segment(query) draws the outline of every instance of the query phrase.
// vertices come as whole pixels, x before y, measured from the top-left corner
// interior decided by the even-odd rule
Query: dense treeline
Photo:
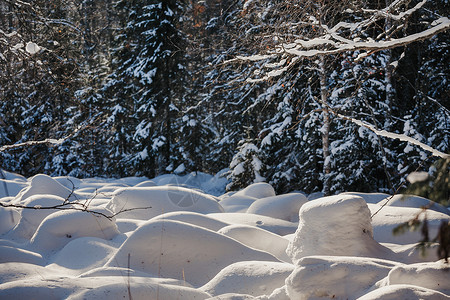
[[[0,146],[30,141],[71,136],[61,144],[25,147],[0,153],[0,167],[29,176],[40,172],[52,175],[93,176],[153,176],[174,172],[180,174],[196,171],[216,173],[221,171],[230,178],[229,189],[237,189],[255,181],[269,181],[280,193],[295,190],[331,193],[349,190],[391,192],[411,172],[419,168],[427,171],[433,162],[430,153],[402,141],[384,138],[346,119],[337,117],[336,113],[367,122],[380,129],[407,135],[445,153],[449,153],[450,105],[448,32],[444,31],[426,40],[363,55],[363,51],[352,51],[288,61],[289,69],[281,75],[262,80],[265,69],[264,61],[230,61],[238,56],[261,53],[283,40],[289,43],[299,36],[312,39],[320,34],[320,24],[335,25],[340,22],[355,23],[364,14],[373,10],[383,11],[390,1],[309,1],[209,0],[205,1],[155,0],[100,0],[34,1],[0,0]],[[391,31],[386,29],[395,19],[384,18],[362,32],[365,37],[399,38],[427,29],[436,18],[449,15],[449,1],[397,1],[396,12],[421,7],[401,20],[401,24]]]

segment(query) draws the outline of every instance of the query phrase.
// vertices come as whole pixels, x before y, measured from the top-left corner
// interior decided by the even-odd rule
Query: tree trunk
[[[328,104],[327,100],[328,96],[328,92],[326,80],[325,60],[324,56],[321,56],[319,68],[320,84],[321,101],[323,109],[323,127],[321,128],[322,140],[323,157],[324,161],[323,166],[323,174],[324,178],[323,183],[323,188],[322,192],[326,195],[330,195],[330,180],[331,166],[329,145],[330,123],[331,123],[330,114],[328,110]]]

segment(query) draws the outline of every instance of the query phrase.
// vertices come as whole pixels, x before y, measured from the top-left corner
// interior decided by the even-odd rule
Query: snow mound
[[[45,218],[37,229],[31,240],[31,246],[35,249],[44,253],[51,251],[59,250],[71,241],[77,238],[84,237],[97,237],[108,240],[114,238],[119,232],[114,218],[111,219],[85,211],[64,210],[53,213]],[[98,208],[94,211],[108,215],[112,215],[111,211],[104,209]]]
[[[294,239],[288,246],[287,252],[294,262],[296,262],[303,257],[313,255],[330,255],[380,257],[392,257],[394,253],[376,242],[373,237],[370,211],[364,199],[358,196],[346,195],[333,196],[316,199],[305,204],[301,207],[299,214],[300,222],[295,234]]]
[[[290,234],[295,232],[298,226],[297,223],[287,221],[260,215],[253,214],[247,213],[220,213],[214,213],[207,216],[209,216],[229,224],[236,224],[247,225],[257,227],[271,232],[282,236]]]
[[[450,265],[442,260],[432,263],[422,263],[400,266],[395,267],[389,272],[387,280],[387,285],[404,284],[408,284],[422,287],[442,292],[446,294],[450,294]]]
[[[82,184],[82,180],[71,176],[60,176],[56,177],[51,177],[55,180],[70,190],[71,190],[74,188],[79,188]]]
[[[247,211],[249,213],[263,215],[284,220],[294,222],[299,222],[299,210],[304,203],[308,202],[306,196],[300,193],[290,193],[288,194],[275,196],[263,198],[258,200],[251,204]]]
[[[40,279],[55,275],[55,271],[45,267],[33,264],[22,262],[10,262],[8,263],[2,263],[0,270],[0,283],[4,283],[22,280],[28,280],[34,278],[40,278]],[[0,291],[0,299],[6,299],[1,297],[1,288]],[[9,299],[20,299],[12,297]]]
[[[217,231],[222,228],[229,225],[229,224],[210,217],[204,215],[199,213],[192,212],[180,211],[181,212],[176,212],[166,213],[155,217],[151,220],[172,220],[187,223],[205,228],[213,231]]]
[[[416,196],[405,202],[395,198],[379,211],[384,194],[346,193],[330,197],[319,194],[310,195],[308,199],[319,198],[308,202],[302,194],[294,193],[277,196],[270,185],[265,183],[254,184],[241,191],[216,197],[198,190],[219,192],[222,179],[200,173],[183,176],[165,175],[152,180],[144,177],[130,177],[121,179],[54,177],[39,174],[29,179],[5,171],[0,181],[0,195],[11,195],[0,199],[2,205],[19,204],[30,208],[0,208],[0,299],[189,299],[246,300],[356,299],[450,299],[449,265],[437,260],[436,243],[423,258],[415,244],[422,238],[421,232],[408,232],[394,237],[392,230],[419,215],[423,219],[426,215],[431,239],[435,237],[441,222],[450,220],[448,211],[423,210],[419,207],[433,203]],[[81,203],[88,203],[90,213],[82,209]],[[59,210],[45,208],[62,204]]]
[[[182,187],[170,186],[156,187],[135,187],[118,189],[113,195],[111,202],[107,207],[116,213],[123,212],[118,216],[125,218],[148,220],[163,213],[178,211],[189,211],[201,213],[216,213],[223,212],[223,209],[214,197],[200,192]]]
[[[11,230],[20,220],[20,214],[17,209],[13,208],[10,208],[0,207],[0,235],[4,234]]]
[[[219,230],[218,233],[223,234],[236,240],[252,248],[267,252],[273,255],[281,261],[287,262],[291,262],[290,258],[286,254],[285,252],[289,242],[288,240],[273,233],[253,226],[243,225],[230,225]]]
[[[66,272],[80,274],[92,269],[103,266],[109,258],[118,249],[108,244],[107,240],[93,237],[81,237],[71,241],[60,251],[56,254],[51,261],[52,264],[68,269]],[[79,250],[83,248],[83,252]]]
[[[275,196],[276,194],[274,189],[270,184],[262,182],[258,182],[260,183],[255,183],[248,186],[242,190],[238,191],[235,195],[243,195],[253,197],[258,199],[263,198]]]
[[[382,287],[371,292],[357,299],[360,300],[387,300],[410,299],[418,299],[441,300],[450,299],[450,296],[437,291],[421,287],[410,285],[398,284],[400,285],[393,285]]]
[[[44,260],[41,255],[15,246],[5,245],[0,245],[0,263],[6,263],[15,262],[26,263],[43,266],[46,264]]]
[[[100,268],[95,268],[88,271],[79,275],[80,278],[87,277],[106,277],[111,276],[126,277],[130,276],[131,277],[151,277],[150,274],[138,271],[132,269],[115,267],[98,267]],[[181,281],[173,279],[164,279],[164,283],[170,283],[180,285],[187,285],[186,281]]]
[[[221,271],[210,281],[199,289],[215,296],[228,293],[245,294],[254,296],[258,296],[272,293],[272,291],[284,285],[285,280],[292,272],[294,267],[290,264],[275,262],[249,261],[244,262],[238,262],[226,267]]]
[[[219,202],[226,212],[231,213],[245,213],[251,205],[253,203],[256,201],[256,198],[240,194],[235,194],[223,199]]]
[[[42,174],[38,174],[29,179],[29,186],[23,189],[18,193],[14,202],[16,204],[23,204],[28,197],[39,194],[46,194],[53,195],[61,197],[70,201],[77,199],[77,195],[70,189],[66,187],[51,177],[47,175]]]
[[[433,262],[439,260],[438,252],[437,250],[439,246],[437,243],[434,243],[429,246],[424,253],[421,248],[417,247],[417,243],[403,245],[387,243],[383,243],[382,245],[388,248],[402,257],[401,261],[409,264],[423,262]]]
[[[90,277],[84,278],[80,277],[62,276],[64,273],[58,273],[53,270],[53,275],[44,272],[45,276],[37,276],[25,278],[20,280],[7,282],[0,285],[0,299],[90,299],[189,299],[206,299],[210,296],[204,292],[188,287],[183,286],[178,281],[155,278],[143,277],[114,276],[102,277]]]
[[[201,286],[213,278],[223,268],[235,262],[250,260],[277,261],[277,259],[270,254],[252,249],[228,237],[200,227],[176,221],[164,220],[150,220],[133,232],[105,266],[112,267],[128,267],[128,257],[130,253],[130,265],[132,269],[167,278],[172,278],[186,281],[194,286]]]
[[[341,195],[348,195],[359,196],[363,198],[366,202],[367,203],[375,204],[378,203],[384,199],[385,199],[391,196],[389,194],[381,193],[369,193],[351,192],[345,192],[340,194]]]
[[[445,214],[431,210],[427,210],[425,214],[421,208],[400,207],[386,206],[377,212],[381,206],[370,204],[368,205],[373,215],[376,212],[372,219],[372,223],[374,235],[374,239],[381,243],[391,243],[404,245],[418,243],[422,238],[421,231],[407,231],[398,235],[393,235],[393,229],[404,223],[409,221],[419,214],[419,220],[423,220],[426,214],[428,222],[429,236],[432,238],[436,237],[437,233],[442,221],[449,221],[450,217]]]
[[[207,300],[249,300],[262,299],[266,299],[264,298],[257,297],[259,298],[249,295],[234,293],[228,293],[212,297]]]
[[[135,300],[160,299],[175,299],[198,300],[206,299],[210,298],[210,295],[199,290],[190,287],[178,286],[152,282],[139,283],[131,282],[129,285],[126,281],[122,280],[119,282],[105,285],[91,289],[86,290],[80,293],[71,296],[66,299],[71,300],[76,300],[95,299],[104,300],[102,299],[116,300],[131,299]]]
[[[228,180],[223,176],[223,172],[219,172],[219,173],[213,176],[202,172],[193,172],[183,176],[172,174],[168,174],[162,175],[152,179],[156,184],[160,186],[164,185],[168,185],[184,187],[198,189],[202,191],[211,195],[217,196],[223,194],[228,183]]]
[[[0,198],[7,197],[14,197],[24,188],[28,185],[26,181],[27,180],[14,179],[16,180],[1,179],[0,177]]]
[[[23,209],[21,212],[21,217],[19,222],[13,230],[13,235],[19,237],[27,239],[31,239],[36,230],[43,220],[49,215],[58,211],[57,209]],[[24,201],[24,205],[28,207],[33,207],[37,208],[42,207],[52,207],[58,205],[62,205],[65,199],[59,196],[46,194],[37,194],[27,197]]]
[[[440,204],[419,196],[407,195],[398,194],[391,197],[388,197],[380,201],[378,204],[381,205],[400,207],[406,207],[419,208],[426,207],[430,210],[435,211],[449,215],[450,215],[450,210]]]
[[[157,185],[154,181],[150,180],[145,181],[141,182],[134,186],[135,187],[150,187],[157,186]]]
[[[386,277],[393,267],[398,266],[396,262],[378,259],[363,257],[321,256],[311,256],[300,259],[296,264],[295,269],[292,273],[286,280],[287,291],[290,299],[309,299],[314,297],[321,298],[328,298],[347,299],[350,295],[353,300],[364,294],[378,281]]]

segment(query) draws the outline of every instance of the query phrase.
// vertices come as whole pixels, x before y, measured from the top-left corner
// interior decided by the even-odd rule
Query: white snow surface
[[[0,184],[0,299],[245,299],[277,300],[302,299],[450,299],[450,265],[437,257],[435,244],[423,257],[415,246],[421,239],[420,232],[409,232],[396,236],[391,233],[395,227],[417,216],[423,220],[422,206],[431,207],[426,213],[431,239],[435,236],[441,222],[450,220],[448,209],[416,196],[395,196],[382,208],[390,195],[351,192],[328,197],[298,193],[278,195],[268,183],[259,182],[235,193],[223,194],[227,182],[218,176],[196,173],[183,176],[166,175],[155,178],[133,177],[118,179],[55,177],[39,174],[28,179],[16,174],[4,172]]]

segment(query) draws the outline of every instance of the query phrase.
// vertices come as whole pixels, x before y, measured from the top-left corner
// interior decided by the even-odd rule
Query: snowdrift
[[[392,235],[392,229],[420,213],[423,205],[431,206],[426,215],[429,224],[430,236],[434,237],[441,222],[449,220],[450,210],[420,197],[396,197],[374,216],[389,195],[382,194],[346,193],[329,197],[296,193],[277,195],[268,183],[254,184],[239,192],[223,194],[226,180],[200,173],[183,176],[167,175],[152,179],[135,177],[119,179],[80,179],[65,177],[51,177],[40,174],[28,179],[9,172],[0,184],[0,202],[11,207],[0,207],[0,299],[265,299],[276,300],[299,299],[450,299],[450,266],[438,258],[433,246],[424,257],[414,245],[422,238],[419,232],[408,232],[399,236]]]

